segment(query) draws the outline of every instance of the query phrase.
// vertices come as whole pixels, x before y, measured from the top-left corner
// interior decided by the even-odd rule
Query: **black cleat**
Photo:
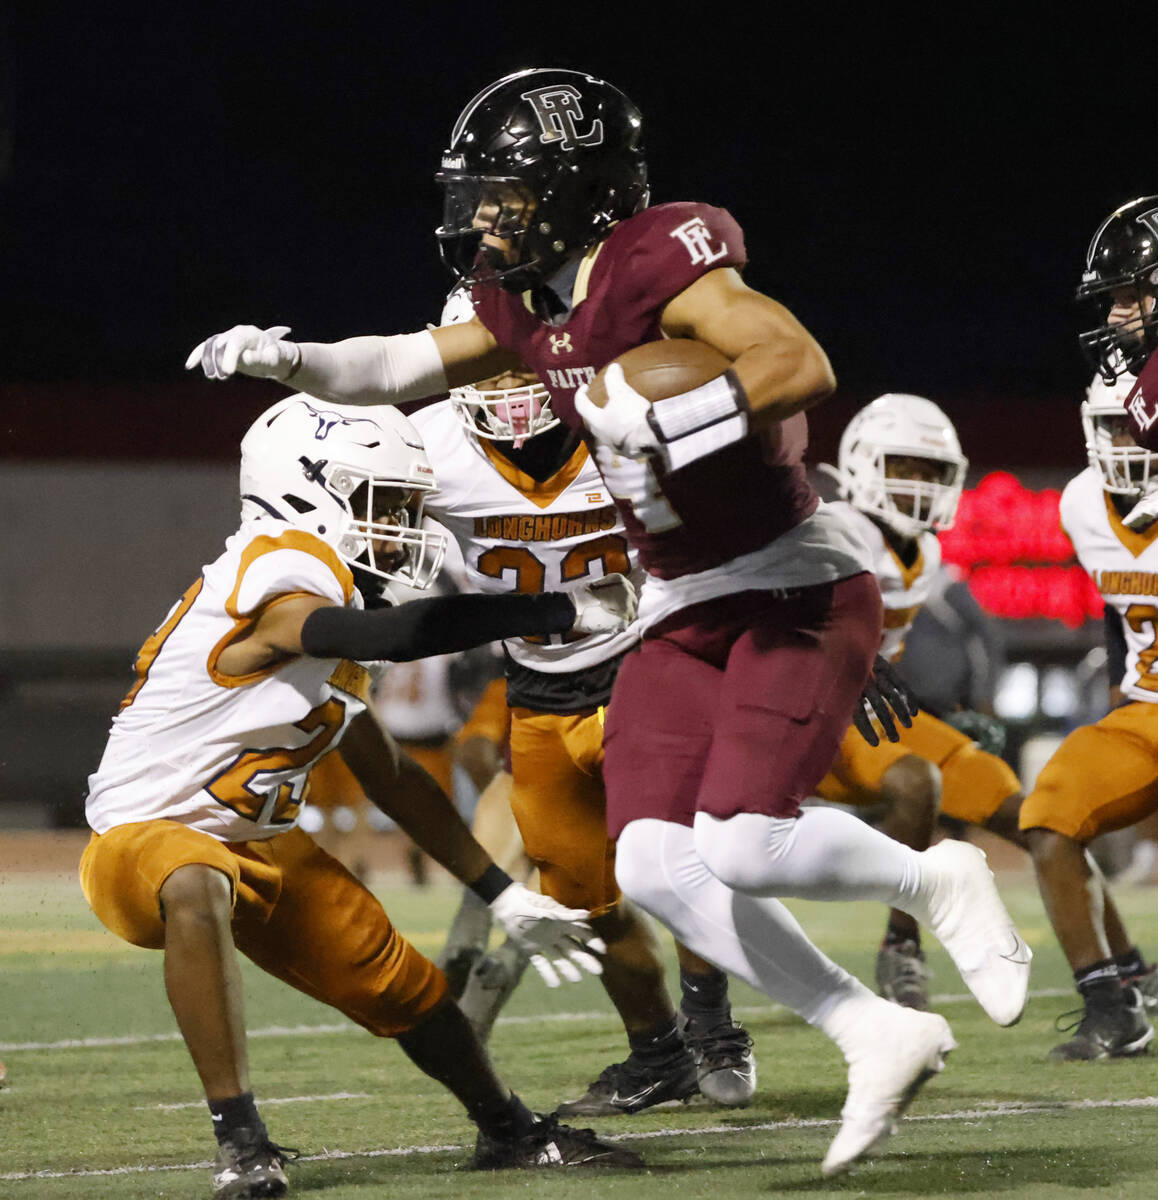
[[[633,1054],[624,1062],[608,1066],[579,1099],[561,1104],[555,1110],[557,1116],[605,1116],[627,1114],[662,1105],[688,1101],[699,1092],[697,1067],[692,1055],[686,1051],[658,1068],[642,1062]]]
[[[751,1037],[743,1027],[732,1019],[729,1007],[717,1013],[689,1015],[681,1009],[677,1017],[679,1029],[696,1064],[699,1089],[706,1098],[726,1107],[743,1107],[750,1103],[756,1090],[757,1075]]]
[[[635,1152],[598,1139],[592,1129],[578,1129],[560,1123],[555,1116],[536,1115],[536,1125],[530,1132],[510,1139],[498,1140],[479,1132],[472,1166],[479,1170],[524,1169],[558,1167],[587,1167],[636,1169],[644,1167],[643,1159]]]
[[[260,1197],[280,1197],[287,1194],[288,1184],[284,1169],[285,1162],[298,1157],[298,1151],[278,1146],[270,1141],[264,1127],[242,1126],[220,1143],[212,1172],[213,1200],[248,1200]]]
[[[1134,1056],[1145,1052],[1154,1036],[1154,1030],[1146,1016],[1140,993],[1134,987],[1123,993],[1122,1000],[1111,1003],[1086,1003],[1083,1009],[1059,1016],[1057,1028],[1063,1033],[1075,1029],[1072,1039],[1053,1048],[1047,1059],[1054,1062],[1091,1061],[1107,1058]],[[1081,1013],[1079,1020],[1068,1025],[1059,1024],[1066,1018]]]
[[[902,942],[882,944],[877,956],[875,975],[879,993],[882,997],[904,1007],[926,1012],[929,1005],[928,986],[927,982],[930,976],[923,952],[914,940],[908,939]]]

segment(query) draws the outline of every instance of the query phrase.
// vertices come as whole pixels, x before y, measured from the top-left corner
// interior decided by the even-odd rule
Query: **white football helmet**
[[[446,535],[423,527],[424,496],[435,487],[434,475],[417,429],[395,407],[340,405],[299,394],[280,401],[262,414],[246,433],[241,444],[240,485],[243,521],[271,516],[314,534],[330,545],[353,571],[364,595],[366,585],[387,597],[391,581],[420,589],[428,587],[438,574],[446,548]],[[366,574],[382,581],[371,586]]]
[[[1128,496],[1139,496],[1158,484],[1158,456],[1138,445],[1133,439],[1125,406],[1126,400],[1136,381],[1136,377],[1127,371],[1117,376],[1112,384],[1107,384],[1100,373],[1094,376],[1080,410],[1089,465],[1101,473],[1106,492]]]
[[[471,385],[452,389],[449,394],[454,411],[461,426],[471,435],[493,441],[511,441],[518,450],[526,440],[558,425],[560,420],[552,413],[550,397],[544,385],[536,380],[523,386],[503,389],[489,389]],[[468,289],[456,288],[449,294],[440,319],[441,326],[463,323],[473,318],[474,312]]]
[[[892,393],[878,397],[854,416],[843,433],[839,448],[838,473],[841,496],[859,509],[878,518],[905,537],[914,537],[926,530],[947,530],[953,525],[968,466],[952,423],[943,411],[930,400],[910,394]],[[903,467],[892,459],[925,459],[928,465],[925,479],[901,474]]]

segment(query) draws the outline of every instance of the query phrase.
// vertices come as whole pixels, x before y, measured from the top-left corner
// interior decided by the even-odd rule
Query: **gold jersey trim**
[[[217,665],[221,654],[231,645],[251,632],[266,612],[285,602],[303,597],[313,597],[315,593],[299,592],[286,592],[273,597],[252,613],[244,617],[235,617],[234,626],[216,643],[207,659],[206,669],[213,682],[221,687],[229,689],[241,687],[268,677],[276,672],[291,656],[282,656],[266,666],[243,675],[234,676],[220,670]]]
[[[1103,491],[1103,495],[1110,527],[1120,544],[1136,558],[1152,545],[1158,537],[1158,521],[1156,521],[1144,531],[1134,531],[1125,526],[1114,504],[1110,493]]]
[[[254,538],[242,553],[234,588],[225,605],[226,611],[232,617],[240,619],[241,615],[237,607],[239,594],[246,571],[261,555],[284,549],[294,550],[309,554],[323,562],[333,573],[342,587],[345,603],[349,604],[354,592],[354,582],[352,573],[333,548],[314,535],[301,530],[287,530],[275,537],[264,535]]]
[[[481,448],[491,464],[503,479],[539,508],[545,508],[551,505],[570,485],[577,478],[589,458],[586,444],[581,442],[567,462],[553,475],[544,481],[538,481],[522,471],[486,441],[480,439]]]
[[[906,566],[888,539],[882,535],[882,540],[893,559],[899,571],[902,583],[906,591],[911,589],[924,572],[926,567],[924,552],[919,539],[916,543],[917,554],[912,566]]]

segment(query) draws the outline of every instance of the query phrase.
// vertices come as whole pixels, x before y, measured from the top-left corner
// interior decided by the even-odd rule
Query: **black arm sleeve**
[[[317,609],[302,623],[301,640],[304,652],[312,657],[401,662],[464,650],[503,638],[568,632],[576,619],[573,601],[563,592],[534,595],[457,595],[415,600],[399,606],[368,611],[331,607]]]
[[[1125,674],[1127,653],[1127,646],[1120,613],[1113,605],[1106,603],[1104,609],[1104,623],[1107,658],[1107,676],[1111,687],[1119,687],[1122,683]]]

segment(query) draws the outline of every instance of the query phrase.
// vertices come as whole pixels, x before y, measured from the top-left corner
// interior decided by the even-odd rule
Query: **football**
[[[680,338],[650,342],[627,351],[613,361],[622,367],[627,383],[652,403],[689,391],[721,375],[731,364],[727,357],[709,345],[695,340]],[[603,407],[608,401],[603,378],[608,367],[604,367],[588,386],[588,396],[597,407]]]

